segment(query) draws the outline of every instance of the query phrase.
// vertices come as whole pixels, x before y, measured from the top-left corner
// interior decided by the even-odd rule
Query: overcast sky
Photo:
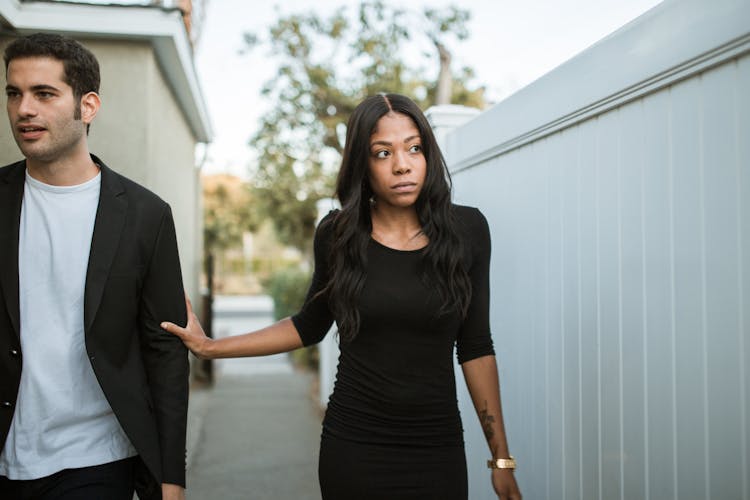
[[[454,68],[469,66],[477,72],[473,84],[486,86],[489,100],[497,102],[536,79],[658,4],[660,0],[467,0],[460,1],[414,0],[408,4],[418,12],[425,4],[438,9],[452,4],[471,11],[469,39],[452,45]],[[261,98],[260,89],[264,82],[271,78],[277,65],[262,49],[241,55],[242,33],[249,31],[264,35],[278,15],[309,11],[311,3],[307,0],[286,0],[279,2],[236,0],[209,0],[196,53],[196,66],[214,131],[214,140],[208,149],[204,169],[205,173],[228,172],[243,176],[253,155],[246,142],[257,128],[259,117],[272,105]],[[329,14],[337,7],[347,4],[346,0],[316,0],[312,3],[319,14]]]

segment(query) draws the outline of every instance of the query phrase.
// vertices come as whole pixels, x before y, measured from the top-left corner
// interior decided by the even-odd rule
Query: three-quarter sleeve
[[[327,285],[329,278],[329,255],[332,242],[335,210],[324,217],[316,229],[314,240],[314,269],[311,284],[308,290],[304,304],[299,312],[293,315],[291,319],[300,336],[302,342],[306,346],[318,343],[323,339],[333,323],[334,319],[328,303],[327,294],[319,294]]]
[[[489,322],[490,293],[489,278],[491,247],[489,227],[486,219],[478,209],[465,207],[466,213],[459,214],[459,220],[463,225],[463,232],[467,248],[471,254],[470,265],[468,272],[472,287],[472,296],[466,317],[463,322],[457,338],[457,357],[460,364],[485,355],[493,355],[494,351]]]

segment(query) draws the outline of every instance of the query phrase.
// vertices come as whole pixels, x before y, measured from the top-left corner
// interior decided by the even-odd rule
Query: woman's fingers
[[[170,322],[163,322],[159,324],[161,328],[170,333],[180,336],[182,332],[179,330],[183,330],[182,328],[177,325]]]
[[[180,338],[184,343],[187,339],[188,333],[186,329],[174,324],[167,321],[163,321],[159,326],[164,330]]]
[[[203,357],[201,348],[206,338],[201,329],[199,334],[191,330],[190,321],[187,328],[183,328],[170,322],[162,322],[160,325],[162,329],[180,338],[187,348],[197,356],[199,357]]]
[[[185,297],[187,312],[189,318],[193,313],[192,303],[191,302],[189,297],[187,293],[185,291]]]

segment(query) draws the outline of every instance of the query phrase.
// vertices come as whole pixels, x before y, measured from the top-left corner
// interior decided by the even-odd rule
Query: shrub
[[[274,304],[274,318],[278,320],[292,315],[299,311],[303,304],[310,283],[311,275],[297,266],[289,266],[273,272],[265,284],[266,292],[272,297]],[[292,351],[291,357],[295,364],[310,369],[317,370],[318,364],[318,354],[317,345]]]

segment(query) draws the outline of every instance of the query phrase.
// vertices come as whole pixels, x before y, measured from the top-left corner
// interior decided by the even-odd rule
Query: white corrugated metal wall
[[[492,324],[500,367],[506,423],[525,499],[750,499],[750,367],[750,29],[750,4],[747,0],[667,1],[566,64],[447,136],[443,147],[453,172],[457,202],[480,207],[490,222],[493,241],[492,278]],[[485,466],[488,452],[464,386],[458,385],[466,435],[472,499],[493,499]]]

